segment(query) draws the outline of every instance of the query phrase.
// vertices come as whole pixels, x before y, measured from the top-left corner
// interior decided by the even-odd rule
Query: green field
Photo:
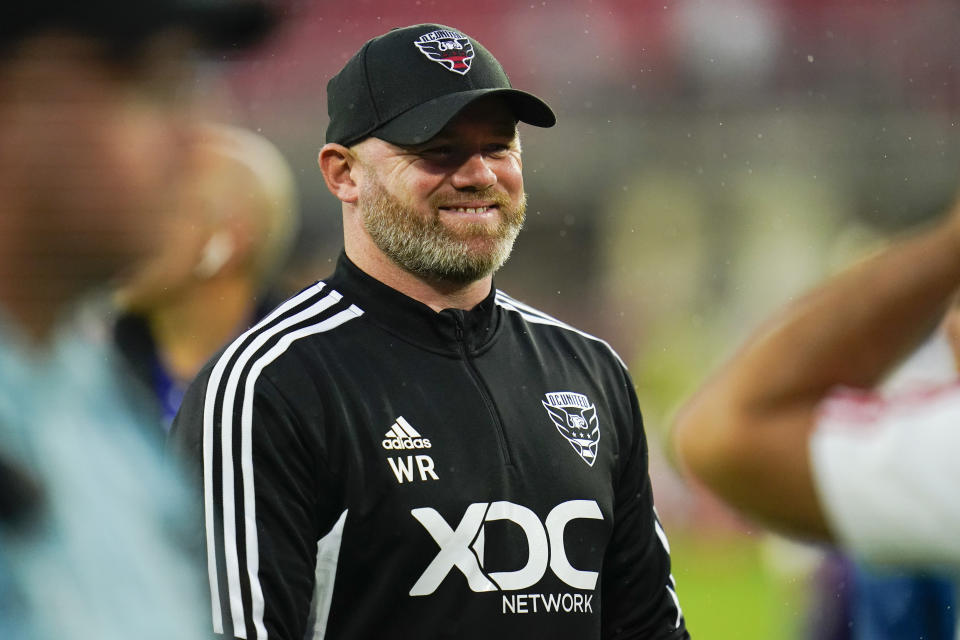
[[[801,577],[790,579],[776,574],[764,560],[761,543],[754,537],[740,536],[706,539],[672,532],[671,537],[671,556],[680,599],[689,630],[695,640],[790,640],[800,638],[806,607],[806,581]]]

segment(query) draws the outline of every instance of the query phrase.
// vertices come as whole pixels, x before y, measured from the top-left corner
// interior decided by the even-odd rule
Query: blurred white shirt
[[[878,394],[840,389],[823,402],[810,447],[812,472],[826,516],[842,547],[873,563],[958,570],[960,565],[960,473],[960,391],[950,349],[943,333],[939,332],[896,371]]]

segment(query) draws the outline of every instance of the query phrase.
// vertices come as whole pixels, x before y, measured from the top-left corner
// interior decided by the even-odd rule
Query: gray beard
[[[502,219],[494,229],[480,223],[459,226],[455,230],[444,226],[437,214],[428,219],[411,210],[389,193],[379,181],[371,177],[361,189],[358,205],[365,228],[378,248],[400,267],[421,279],[466,284],[476,281],[494,273],[507,261],[525,218],[526,195],[515,208],[502,193],[491,191],[471,194],[471,198],[497,202]],[[448,202],[435,203],[431,200],[432,209],[439,204],[452,205]]]

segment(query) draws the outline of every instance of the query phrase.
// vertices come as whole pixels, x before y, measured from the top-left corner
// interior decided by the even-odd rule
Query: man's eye
[[[431,147],[420,151],[420,155],[431,157],[449,157],[453,155],[455,150],[452,146],[446,145],[440,145],[442,146]]]
[[[510,151],[511,147],[505,144],[492,144],[494,145],[489,145],[486,149],[487,154],[496,157],[501,157]]]

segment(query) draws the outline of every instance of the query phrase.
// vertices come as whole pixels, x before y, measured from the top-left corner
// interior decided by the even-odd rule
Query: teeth
[[[452,211],[460,213],[474,214],[479,213],[483,213],[487,211],[489,207],[472,208],[456,207],[451,209]]]

